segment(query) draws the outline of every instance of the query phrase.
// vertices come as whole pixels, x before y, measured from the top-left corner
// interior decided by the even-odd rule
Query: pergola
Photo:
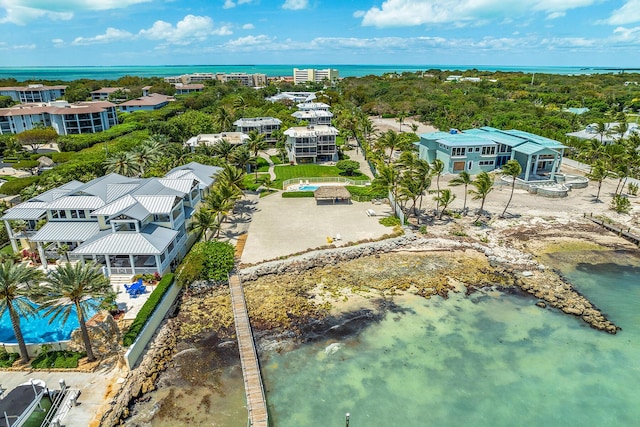
[[[317,202],[330,200],[333,204],[338,203],[351,203],[351,195],[349,191],[343,186],[321,186],[316,190],[314,192],[314,196]]]

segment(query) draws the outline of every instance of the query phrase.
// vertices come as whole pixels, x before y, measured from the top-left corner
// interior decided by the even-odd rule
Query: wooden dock
[[[245,388],[249,421],[249,426],[262,427],[268,427],[268,415],[265,395],[261,375],[259,361],[256,350],[241,282],[237,274],[230,275],[229,281],[235,324]]]
[[[625,230],[621,228],[608,223],[598,218],[591,216],[587,216],[585,213],[585,218],[586,218],[608,230],[615,233],[619,236],[639,246],[640,246],[640,237],[630,232],[630,229]]]

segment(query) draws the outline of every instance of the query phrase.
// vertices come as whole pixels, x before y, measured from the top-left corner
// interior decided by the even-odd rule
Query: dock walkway
[[[621,228],[608,223],[598,218],[591,216],[586,216],[586,213],[584,217],[608,230],[615,233],[619,236],[639,246],[640,246],[640,236],[634,234],[630,232],[630,229],[625,230]]]
[[[259,362],[256,350],[241,282],[237,274],[230,275],[229,281],[236,332],[243,374],[249,420],[249,425],[257,427],[268,427],[268,417],[266,401],[261,375]]]

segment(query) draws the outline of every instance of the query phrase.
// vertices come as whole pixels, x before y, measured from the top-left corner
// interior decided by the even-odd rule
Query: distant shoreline
[[[19,81],[32,80],[52,80],[71,81],[81,79],[106,80],[114,80],[127,75],[143,77],[163,77],[194,73],[239,72],[250,73],[263,73],[270,77],[283,76],[291,76],[294,68],[338,68],[341,77],[361,77],[369,75],[382,75],[388,73],[413,73],[421,71],[438,70],[456,72],[475,70],[479,73],[507,72],[533,74],[583,75],[633,71],[640,71],[640,68],[634,68],[595,66],[520,66],[498,65],[461,65],[439,64],[407,65],[391,65],[315,64],[279,64],[263,65],[255,64],[237,65],[143,65],[85,66],[0,66],[0,79],[14,78]]]

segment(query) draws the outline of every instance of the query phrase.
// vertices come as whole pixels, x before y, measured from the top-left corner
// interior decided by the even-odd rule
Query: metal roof
[[[527,142],[513,148],[514,151],[522,153],[529,155],[539,153],[543,151],[547,151],[549,153],[558,153],[549,147],[542,146],[533,142]]]
[[[57,242],[61,241],[66,242],[83,242],[100,232],[98,222],[80,221],[49,221],[29,239],[32,241],[51,242]]]
[[[254,118],[241,118],[232,123],[235,126],[247,126],[258,127],[264,125],[281,125],[282,121],[279,119],[271,117],[256,117]]]
[[[150,213],[156,214],[167,213],[171,212],[175,204],[176,196],[135,196],[135,199]]]
[[[494,146],[497,144],[489,139],[473,135],[459,133],[457,134],[451,134],[445,138],[439,139],[435,142],[448,146]]]
[[[292,113],[292,117],[300,119],[313,118],[328,117],[333,117],[333,113],[329,111],[321,110],[300,110]]]
[[[140,186],[140,183],[121,183],[117,184],[107,184],[106,197],[106,202],[109,203],[123,196],[128,194],[133,191]]]
[[[126,195],[102,207],[91,212],[91,216],[99,216],[104,215],[108,216],[116,214],[121,212],[128,208],[137,203],[136,199],[130,195]]]
[[[71,191],[85,184],[79,181],[73,180],[59,187],[46,191],[31,199],[31,200],[38,201],[49,202],[65,195]]]
[[[110,230],[103,231],[81,245],[72,252],[75,255],[90,255],[94,254],[109,255],[155,255],[163,253],[169,244],[174,240],[178,233],[178,231],[154,225],[148,225],[141,233],[131,232],[132,231],[114,233]]]
[[[47,209],[51,210],[54,209],[96,209],[101,207],[105,204],[103,200],[96,196],[66,196],[57,199],[48,204]]]
[[[489,139],[497,143],[511,147],[517,146],[526,142],[525,138],[520,137],[504,133],[496,129],[487,127],[482,127],[484,128],[465,130],[464,133],[466,134],[470,134],[479,136],[485,138]]]
[[[191,190],[195,178],[191,179],[174,179],[162,178],[158,180],[161,184],[167,187],[183,193],[188,194]]]
[[[552,148],[565,148],[565,146],[555,140],[538,135],[530,133],[525,131],[517,130],[508,130],[503,132],[508,134],[513,135],[524,138],[541,146]]]
[[[4,214],[1,219],[4,220],[34,220],[38,219],[43,216],[46,212],[46,202],[36,202],[28,201],[21,204],[11,208],[7,210]]]

